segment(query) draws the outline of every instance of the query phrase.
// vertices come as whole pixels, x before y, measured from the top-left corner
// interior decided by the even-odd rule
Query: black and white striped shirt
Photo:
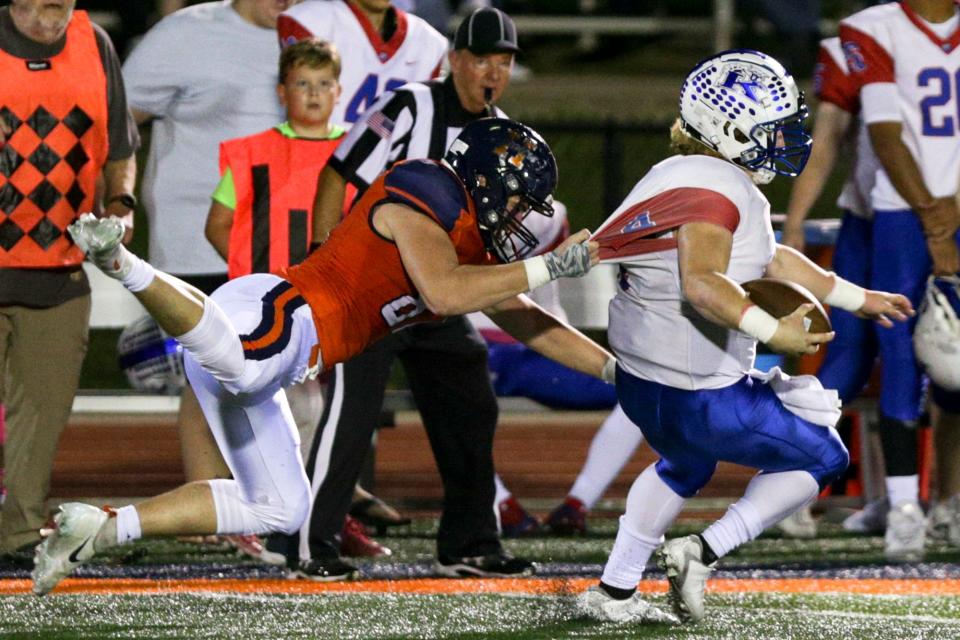
[[[385,170],[401,160],[425,158],[441,160],[449,146],[466,124],[487,115],[486,112],[470,113],[462,107],[451,78],[443,80],[409,83],[396,90],[385,94],[355,123],[327,163],[348,182],[352,183],[362,192]],[[497,117],[507,117],[502,111],[495,107]]]

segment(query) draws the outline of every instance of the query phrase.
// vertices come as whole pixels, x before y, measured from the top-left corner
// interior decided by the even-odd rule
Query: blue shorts
[[[871,288],[904,294],[917,308],[921,302],[932,266],[921,224],[917,216],[910,210],[879,210],[875,212]],[[904,323],[896,323],[892,329],[876,328],[883,367],[881,385],[880,410],[884,416],[903,421],[914,421],[920,416],[924,395],[924,380],[913,350],[912,335],[916,322],[916,318]],[[960,406],[957,394],[935,389],[934,400],[944,408]]]
[[[620,404],[630,419],[639,426],[650,445],[661,457],[656,466],[659,475],[679,496],[692,497],[709,481],[720,461],[735,463],[772,473],[797,470],[809,471],[822,489],[840,475],[848,466],[849,456],[836,430],[806,421],[785,408],[769,386],[745,377],[733,385],[721,389],[692,391],[679,389],[641,379],[618,369],[616,385]]]

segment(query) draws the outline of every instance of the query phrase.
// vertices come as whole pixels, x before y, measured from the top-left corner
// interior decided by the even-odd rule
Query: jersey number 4
[[[372,73],[367,75],[347,105],[345,116],[346,121],[352,123],[356,122],[371,105],[372,105],[379,95],[378,89],[380,80],[378,75]],[[406,80],[391,78],[386,81],[383,92],[392,91],[407,83]]]
[[[954,98],[954,94],[960,93],[960,69],[951,75],[946,69],[933,67],[923,69],[919,72],[917,80],[920,87],[935,86],[938,92],[926,96],[920,101],[922,132],[923,136],[951,137],[956,134],[955,119],[952,114],[935,119],[934,114],[934,108],[946,105]],[[956,104],[960,108],[960,101]],[[960,118],[960,111],[958,111],[958,118]]]

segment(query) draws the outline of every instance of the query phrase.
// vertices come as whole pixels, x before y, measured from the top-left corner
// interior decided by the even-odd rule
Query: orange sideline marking
[[[366,593],[386,593],[428,595],[477,593],[542,595],[575,594],[596,583],[596,578],[559,579],[555,578],[499,579],[472,579],[458,580],[438,578],[399,580],[379,580],[333,583],[277,579],[258,580],[216,579],[164,580],[138,579],[83,579],[65,579],[54,592],[60,594],[165,594],[199,592],[277,594]],[[960,596],[960,579],[941,580],[925,579],[826,579],[716,579],[708,582],[708,590],[714,593],[764,592],[787,593],[835,593],[881,595],[931,595]],[[30,580],[0,580],[0,595],[19,595],[29,593],[31,588]],[[666,592],[666,580],[646,580],[640,583],[640,591],[646,593]]]

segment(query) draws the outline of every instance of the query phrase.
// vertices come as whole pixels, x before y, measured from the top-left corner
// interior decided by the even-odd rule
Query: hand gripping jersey
[[[861,116],[858,87],[848,72],[840,40],[836,37],[821,40],[814,76],[814,92],[819,100],[831,103],[850,114],[856,119],[856,124],[850,131],[843,147],[854,153],[851,169],[837,202],[837,206],[861,218],[872,218],[872,210],[870,206],[870,194],[875,183],[877,172],[882,170],[871,144],[868,132]]]
[[[331,123],[350,128],[381,94],[396,89],[410,81],[424,81],[437,76],[448,45],[446,38],[418,17],[395,8],[396,30],[386,43],[364,14],[347,0],[308,0],[290,8],[278,18],[278,30],[281,46],[309,37],[317,37],[334,43],[340,52],[342,63],[340,81],[343,93],[331,116]]]
[[[636,377],[677,388],[691,390],[722,388],[736,383],[753,365],[757,340],[738,331],[727,329],[702,318],[682,296],[675,230],[684,223],[707,222],[723,226],[734,235],[727,276],[738,283],[761,277],[776,250],[769,214],[769,203],[745,171],[726,161],[706,156],[674,156],[655,165],[593,236],[601,245],[601,260],[621,263],[620,289],[610,305],[608,338],[622,368]]]
[[[494,264],[493,260],[485,250],[478,228],[474,206],[456,175],[438,163],[430,160],[412,160],[397,165],[374,182],[344,220],[336,227],[325,244],[299,265],[289,269],[284,276],[297,288],[312,309],[324,369],[346,360],[388,333],[413,323],[438,319],[424,304],[406,272],[395,244],[376,233],[371,222],[374,209],[385,202],[396,202],[410,207],[428,216],[443,228],[451,239],[461,264]]]
[[[960,116],[958,112],[960,84],[960,30],[954,28],[948,36],[937,35],[936,26],[928,24],[905,3],[888,3],[863,10],[841,22],[840,35],[850,74],[859,88],[864,120],[868,125],[875,122],[898,121],[903,123],[903,140],[917,162],[927,187],[935,198],[956,194],[960,172]],[[870,196],[874,209],[889,210],[910,209],[882,171]]]

